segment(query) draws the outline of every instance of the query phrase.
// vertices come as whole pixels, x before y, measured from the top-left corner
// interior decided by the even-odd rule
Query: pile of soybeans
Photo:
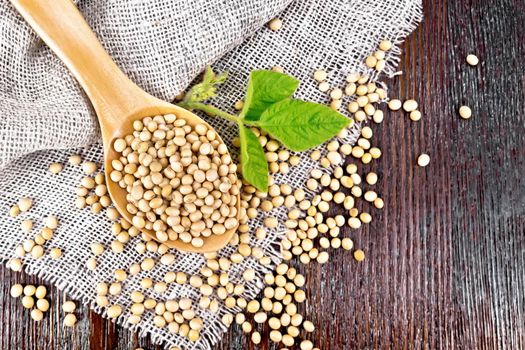
[[[238,227],[238,201],[239,187],[236,174],[237,166],[233,163],[226,146],[220,139],[216,132],[203,123],[191,126],[183,119],[172,114],[144,118],[133,123],[134,133],[114,141],[113,147],[120,157],[112,161],[111,179],[127,192],[127,211],[133,215],[132,223],[135,228],[153,230],[159,242],[180,240],[195,247],[202,247],[204,243],[203,237],[222,234]]]

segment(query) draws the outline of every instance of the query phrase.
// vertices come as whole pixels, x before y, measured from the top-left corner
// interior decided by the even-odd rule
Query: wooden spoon
[[[125,219],[131,222],[132,216],[127,210],[126,191],[110,179],[109,174],[112,168],[111,161],[119,157],[112,147],[114,140],[133,132],[132,121],[146,117],[173,113],[179,118],[183,118],[192,126],[202,123],[214,129],[196,115],[184,109],[151,96],[136,85],[122,72],[104,49],[74,4],[71,0],[10,0],[13,5],[35,31],[65,64],[78,81],[88,96],[98,117],[104,148],[104,158],[106,182],[110,196],[116,208]],[[237,228],[235,227],[222,234],[203,237],[204,245],[198,248],[179,240],[162,242],[167,245],[184,251],[201,252],[217,251],[227,244]],[[240,195],[237,199],[237,219],[239,219],[240,207]],[[153,231],[142,230],[152,238],[157,239]]]

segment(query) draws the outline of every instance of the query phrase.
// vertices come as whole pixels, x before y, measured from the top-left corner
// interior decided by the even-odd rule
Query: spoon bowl
[[[104,164],[106,183],[109,194],[115,207],[127,222],[132,222],[132,215],[126,208],[128,203],[127,198],[127,192],[111,179],[109,175],[113,169],[111,162],[117,159],[121,156],[111,147],[116,139],[123,138],[133,132],[133,122],[149,116],[172,114],[176,115],[177,118],[186,120],[187,124],[193,127],[198,124],[205,124],[210,130],[214,130],[211,126],[199,117],[187,110],[172,104],[158,100],[155,104],[134,115],[127,116],[125,122],[117,129],[112,130],[112,134],[107,134],[103,133],[104,157]],[[225,246],[231,239],[237,228],[233,228],[220,235],[213,234],[208,237],[201,236],[204,242],[202,247],[195,247],[189,243],[182,242],[181,240],[170,240],[161,242],[170,247],[185,251],[196,252],[210,252],[219,250]],[[158,240],[154,232],[144,228],[140,230],[153,239]],[[237,195],[236,210],[237,208],[237,220],[239,220],[240,210],[240,195]],[[224,143],[218,134],[220,143]]]
[[[173,114],[186,121],[189,126],[204,124],[213,131],[211,126],[192,112],[154,97],[137,86],[121,71],[105,50],[76,7],[71,0],[10,0],[13,5],[34,30],[64,63],[80,84],[91,101],[99,121],[104,150],[104,165],[107,189],[114,205],[123,218],[131,223],[132,215],[127,209],[127,191],[110,179],[109,175],[112,170],[112,161],[121,157],[112,147],[114,141],[118,138],[123,138],[133,132],[133,121],[158,115]],[[208,237],[201,236],[204,242],[202,247],[197,247],[179,240],[161,242],[168,246],[181,250],[201,253],[217,251],[226,245],[231,239],[237,228],[237,226],[220,235],[213,234]],[[157,240],[155,232],[145,229],[140,230],[153,239]],[[240,195],[237,194],[237,220],[240,215]],[[219,142],[223,142],[219,135]]]

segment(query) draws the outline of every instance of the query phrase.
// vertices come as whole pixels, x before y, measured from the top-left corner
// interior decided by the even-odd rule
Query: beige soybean
[[[354,256],[355,260],[359,261],[363,261],[365,258],[365,256],[364,252],[360,249],[359,249],[354,252]]]
[[[10,290],[10,295],[15,298],[20,297],[23,293],[24,288],[23,287],[21,284],[16,284],[12,286]]]
[[[420,111],[416,110],[412,111],[411,111],[409,115],[409,119],[413,121],[417,121],[420,120],[422,115]]]
[[[305,330],[306,331],[310,333],[314,331],[315,330],[315,326],[314,325],[311,321],[305,320],[302,325]]]
[[[38,299],[36,303],[37,308],[41,311],[43,312],[47,312],[49,310],[50,304],[49,306],[49,301],[45,299]]]
[[[382,123],[384,119],[384,115],[383,111],[377,109],[374,113],[372,117],[372,120],[376,123]]]
[[[33,307],[35,303],[34,298],[31,296],[25,295],[22,299],[22,303],[23,307],[29,309]]]
[[[477,66],[479,62],[479,58],[476,55],[472,54],[468,54],[466,58],[467,63],[472,66]]]
[[[31,251],[31,256],[36,259],[39,259],[43,257],[44,253],[44,248],[40,245],[35,245]]]
[[[472,114],[472,113],[471,109],[467,106],[461,106],[459,109],[459,113],[460,117],[464,119],[468,119],[471,118]]]
[[[33,227],[33,221],[29,219],[25,220],[23,220],[20,225],[20,226],[22,230],[23,231],[27,233],[31,231]]]
[[[97,168],[97,167],[96,163],[89,161],[87,161],[82,164],[82,169],[86,175],[90,175],[96,172]]]
[[[392,44],[391,42],[387,40],[384,40],[379,43],[379,49],[383,51],[387,51],[391,49],[392,48]]]
[[[76,166],[80,165],[82,160],[80,156],[78,155],[72,155],[68,157],[68,160],[70,164]]]
[[[9,212],[9,216],[13,218],[18,216],[20,213],[21,212],[19,207],[18,205],[14,205],[10,208]]]
[[[378,179],[378,175],[376,174],[377,173],[371,172],[367,174],[365,178],[367,183],[371,185],[375,185],[377,183]]]
[[[38,245],[43,245],[46,241],[46,239],[40,234],[36,234],[34,237],[35,244]]]
[[[261,334],[259,332],[255,331],[254,331],[251,336],[251,339],[254,344],[260,344],[261,340]]]
[[[47,290],[45,286],[41,285],[35,289],[35,295],[38,299],[42,299],[46,296],[47,292]]]
[[[341,247],[346,250],[351,250],[353,247],[353,241],[349,238],[343,238],[341,241]]]
[[[320,70],[316,70],[313,75],[314,79],[319,82],[325,81],[328,75],[326,71],[321,69]]]
[[[407,112],[412,112],[418,109],[418,104],[415,100],[409,99],[404,102],[402,108]]]
[[[29,211],[32,206],[33,203],[32,199],[28,198],[21,198],[18,203],[18,208],[19,208],[21,212],[25,212]]]
[[[375,56],[368,56],[365,60],[365,64],[370,68],[374,68],[376,65],[378,60],[377,59]]]
[[[427,154],[423,153],[418,156],[417,163],[420,167],[425,167],[429,165],[430,161],[430,156]]]
[[[395,111],[399,110],[402,106],[402,102],[399,100],[397,99],[393,99],[388,102],[388,106],[390,110]]]
[[[324,81],[322,82],[318,85],[318,89],[322,92],[327,92],[330,88],[330,84],[328,82]]]
[[[384,203],[383,199],[379,198],[376,198],[373,203],[376,208],[378,209],[382,209],[384,207]]]
[[[56,174],[60,173],[63,169],[63,168],[62,164],[58,163],[53,163],[49,165],[49,171],[54,174]]]
[[[104,251],[104,246],[100,243],[96,242],[91,244],[90,248],[93,254],[97,255],[97,256],[102,254]]]
[[[76,306],[74,302],[72,301],[65,301],[62,306],[62,310],[66,313],[72,313],[76,310]]]
[[[313,350],[313,343],[309,340],[303,340],[300,344],[300,349],[303,350]]]
[[[22,263],[20,259],[16,258],[9,260],[9,265],[8,265],[10,269],[16,272],[18,272],[22,270]]]
[[[23,249],[27,252],[31,252],[31,251],[35,245],[35,241],[31,239],[27,239],[29,240],[24,240],[24,242],[22,244]]]
[[[122,307],[120,305],[116,304],[114,305],[113,305],[107,309],[107,316],[110,318],[115,318],[121,315],[122,311]]]
[[[278,18],[275,18],[271,20],[268,25],[271,30],[273,31],[277,31],[281,29],[283,24],[282,20]]]
[[[72,327],[76,324],[77,320],[76,315],[71,313],[69,314],[68,314],[64,317],[63,324],[66,327]]]
[[[57,260],[58,259],[62,256],[62,252],[60,248],[52,248],[50,251],[50,256],[53,260]]]
[[[107,294],[109,289],[108,284],[104,282],[99,282],[96,287],[96,289],[97,295],[101,295],[103,296]]]
[[[92,258],[89,258],[86,262],[86,267],[87,269],[92,271],[96,269],[97,265],[97,263],[96,259]]]
[[[272,330],[269,335],[270,340],[271,340],[276,343],[279,343],[282,339],[282,333],[276,330]]]
[[[33,309],[30,314],[31,318],[35,321],[38,322],[42,320],[43,318],[43,312],[39,309]]]
[[[386,65],[386,61],[383,59],[378,59],[376,65],[375,64],[375,69],[378,71],[383,71],[385,69]]]

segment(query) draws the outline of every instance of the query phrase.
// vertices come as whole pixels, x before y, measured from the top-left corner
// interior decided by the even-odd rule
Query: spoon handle
[[[78,81],[90,99],[98,116],[103,133],[115,128],[122,122],[122,117],[140,109],[154,98],[135,85],[119,68],[105,50],[75,5],[71,0],[10,0],[13,5],[34,30],[65,64]]]

